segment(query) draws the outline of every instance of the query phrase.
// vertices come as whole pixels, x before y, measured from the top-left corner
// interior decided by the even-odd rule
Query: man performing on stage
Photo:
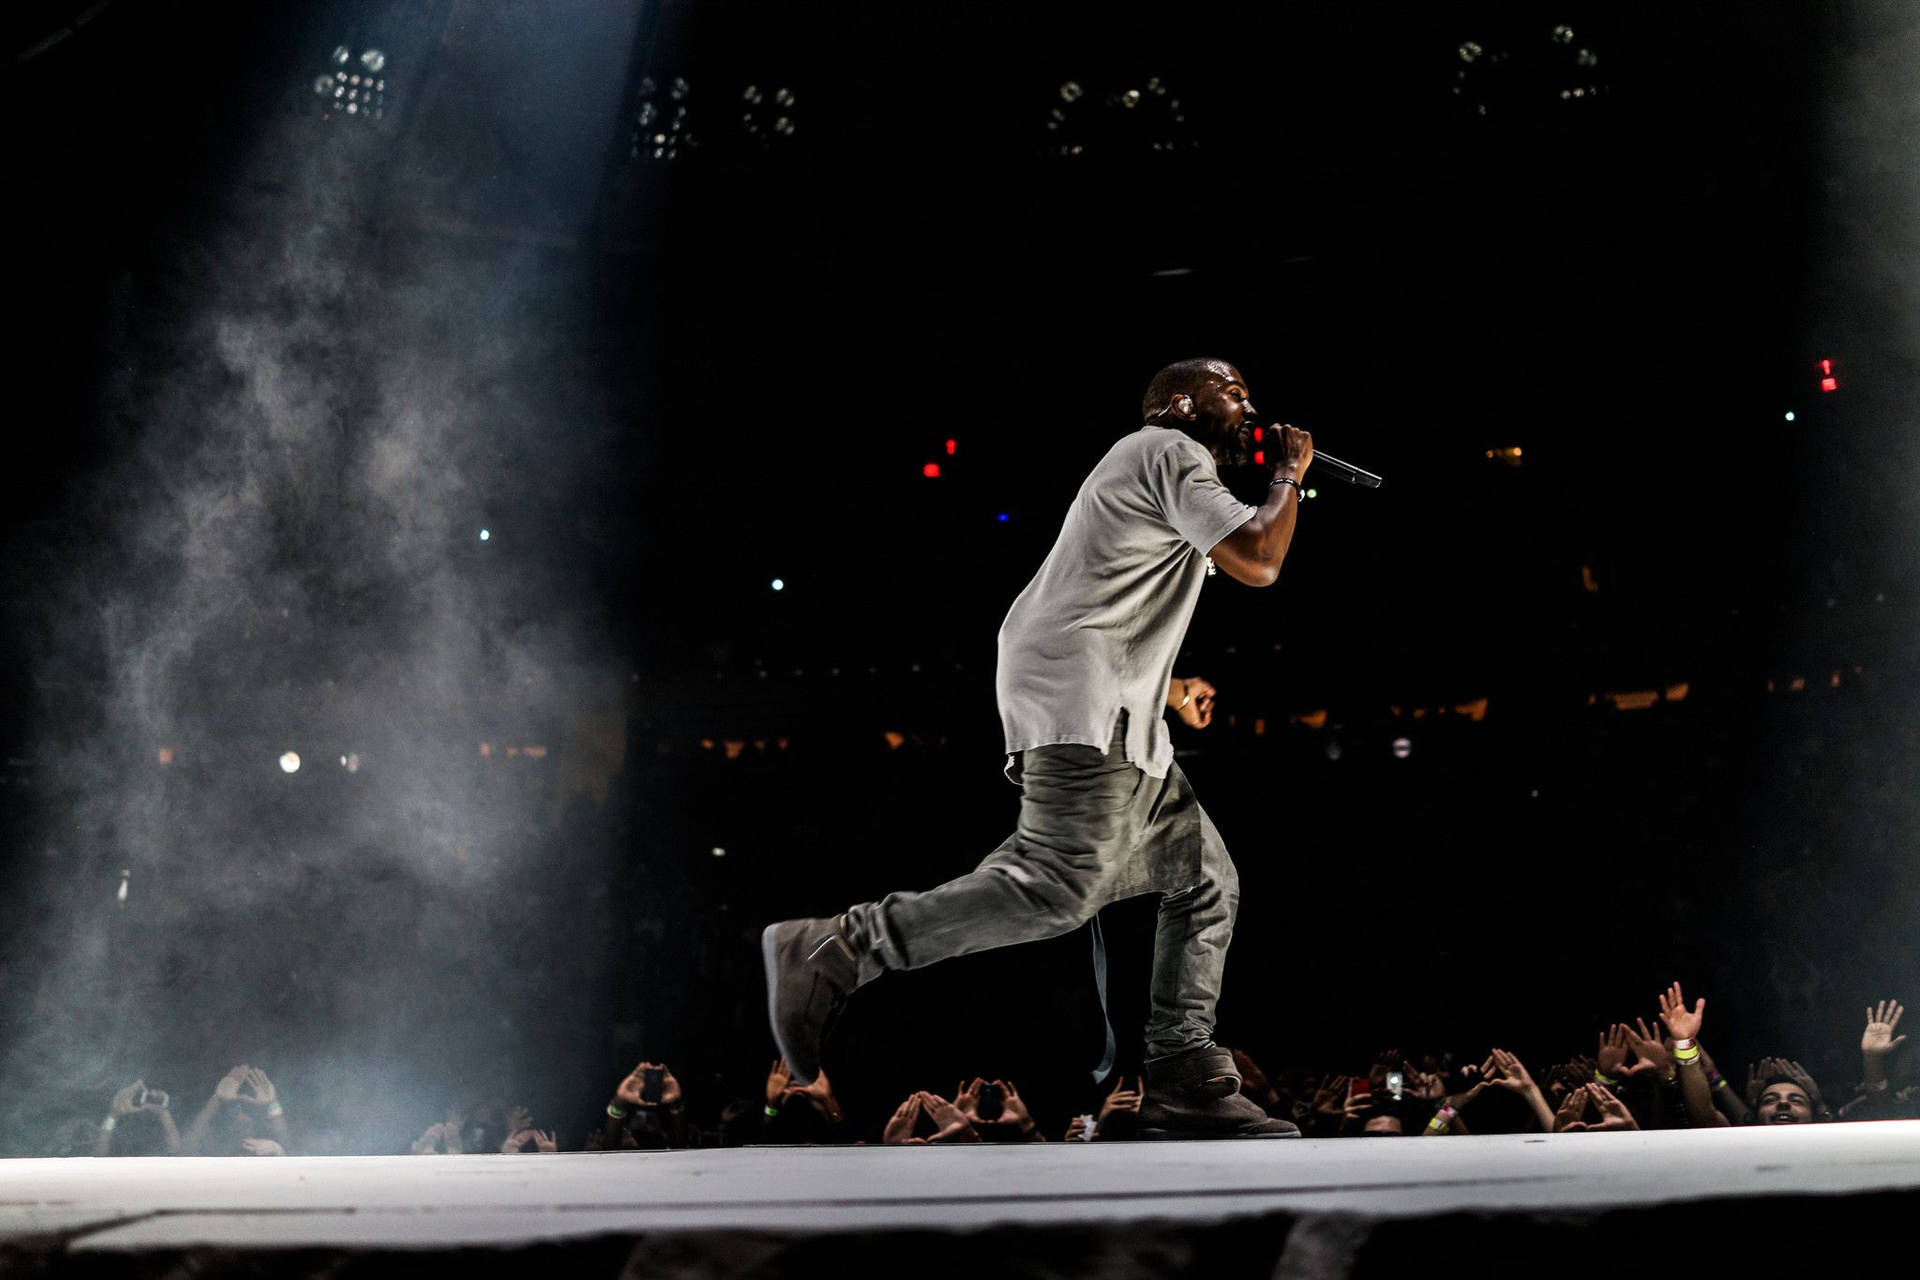
[[[1256,412],[1243,377],[1223,360],[1182,361],[1156,373],[1143,400],[1144,427],[1116,442],[1083,483],[1046,562],[1013,604],[1000,632],[996,687],[1011,775],[1023,788],[1017,831],[972,872],[925,892],[902,892],[852,907],[839,917],[788,921],[768,926],[762,939],[773,1034],[796,1083],[813,1080],[831,1022],[852,989],[888,970],[909,970],[985,949],[1055,936],[1085,924],[1106,904],[1145,893],[1160,893],[1139,1133],[1144,1137],[1298,1136],[1243,1095],[1230,1053],[1211,1040],[1223,969],[1237,911],[1238,879],[1223,842],[1174,760],[1162,710],[1172,706],[1197,728],[1210,720],[1213,688],[1171,675],[1210,561],[1243,584],[1266,587],[1275,581],[1294,532],[1302,479],[1314,455],[1309,433],[1282,425],[1267,447],[1274,460],[1267,498],[1257,510],[1241,502],[1219,481],[1217,467],[1248,460]]]

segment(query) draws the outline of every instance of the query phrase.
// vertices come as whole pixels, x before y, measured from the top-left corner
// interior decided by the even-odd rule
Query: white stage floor
[[[1614,1208],[1759,1195],[1920,1190],[1920,1121],[1680,1132],[1350,1140],[891,1148],[762,1148],[717,1151],[496,1156],[243,1159],[89,1159],[0,1161],[0,1243],[75,1251],[299,1247],[396,1248],[496,1247],[608,1234],[749,1231],[805,1232],[1157,1221],[1200,1224],[1273,1211],[1391,1217],[1471,1210],[1493,1213]]]

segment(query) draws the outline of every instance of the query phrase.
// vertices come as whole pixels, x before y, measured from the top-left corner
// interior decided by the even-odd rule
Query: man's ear
[[[1181,394],[1173,397],[1169,403],[1169,412],[1184,419],[1191,419],[1194,415],[1194,402],[1191,396]]]

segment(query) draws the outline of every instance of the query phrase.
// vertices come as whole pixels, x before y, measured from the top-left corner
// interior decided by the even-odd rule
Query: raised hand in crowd
[[[1031,1141],[1043,1141],[1036,1124],[1014,1086],[1003,1080],[988,1081],[976,1076],[970,1083],[963,1083],[956,1089],[955,1108],[988,1139]],[[997,1095],[998,1107],[982,1104]]]
[[[411,1153],[416,1155],[431,1154],[462,1154],[464,1150],[462,1139],[464,1118],[458,1108],[450,1108],[445,1121],[428,1127],[412,1145]]]
[[[781,1108],[784,1095],[791,1084],[791,1070],[782,1058],[776,1058],[770,1068],[765,1082],[764,1095],[768,1118],[778,1113]]]
[[[185,1154],[253,1154],[245,1144],[248,1138],[268,1136],[285,1150],[289,1145],[283,1112],[276,1090],[264,1073],[243,1064],[235,1066],[216,1083],[213,1091],[189,1127],[181,1145]],[[249,1107],[264,1106],[266,1135],[256,1133],[258,1126]],[[223,1120],[220,1129],[214,1132],[215,1119]]]
[[[279,1142],[268,1138],[248,1137],[240,1140],[240,1148],[246,1155],[263,1157],[284,1156],[288,1153]]]
[[[1404,1071],[1403,1095],[1423,1102],[1440,1103],[1447,1097],[1445,1081],[1441,1073],[1417,1070],[1410,1066]]]
[[[782,1095],[782,1108],[798,1106],[806,1107],[816,1114],[820,1123],[827,1127],[820,1132],[832,1132],[844,1123],[843,1108],[833,1090],[828,1074],[823,1068],[817,1071],[814,1081],[804,1086],[789,1083]]]
[[[1488,1086],[1515,1094],[1527,1103],[1543,1132],[1552,1130],[1554,1115],[1543,1092],[1517,1056],[1500,1048],[1494,1048],[1482,1069],[1482,1076]]]
[[[1673,1065],[1668,1047],[1658,1028],[1649,1025],[1644,1019],[1637,1018],[1633,1024],[1621,1023],[1620,1028],[1636,1059],[1623,1068],[1623,1080],[1646,1075],[1668,1083],[1673,1081]]]
[[[275,1086],[263,1070],[249,1066],[241,1088],[239,1101],[257,1105],[264,1108],[268,1138],[281,1149],[277,1152],[261,1151],[248,1146],[249,1154],[287,1154],[292,1145],[285,1117],[284,1107]]]
[[[642,1148],[686,1148],[689,1144],[682,1086],[664,1064],[643,1060],[621,1079],[605,1109],[605,1121],[594,1144],[600,1148],[618,1150],[633,1145]]]
[[[553,1131],[543,1131],[530,1127],[523,1127],[512,1132],[502,1144],[501,1152],[506,1154],[531,1152],[546,1153],[556,1152],[558,1148]]]
[[[1599,1034],[1599,1040],[1594,1060],[1596,1077],[1570,1082],[1570,1086],[1581,1087],[1598,1079],[1617,1081],[1626,1077],[1628,1065],[1634,1058],[1624,1027],[1618,1024],[1612,1024]]]
[[[107,1115],[99,1124],[93,1154],[102,1157],[112,1154],[141,1155],[175,1155],[181,1152],[183,1144],[171,1114],[167,1094],[147,1088],[143,1080],[138,1080],[113,1094]]]
[[[1577,1090],[1571,1090],[1554,1118],[1554,1131],[1561,1132],[1636,1130],[1640,1128],[1627,1106],[1606,1086],[1597,1082],[1590,1082]]]
[[[683,1106],[681,1085],[664,1064],[642,1061],[621,1082],[616,1091],[616,1097],[622,1104],[639,1109],[665,1108],[671,1110]],[[657,1097],[647,1097],[650,1072],[657,1073],[658,1085]]]
[[[1906,1044],[1907,1036],[1894,1034],[1905,1012],[1898,1000],[1885,1000],[1867,1009],[1867,1020],[1861,1043],[1863,1063],[1863,1085],[1869,1090],[1884,1090],[1889,1082],[1888,1061]]]
[[[1866,1026],[1861,1043],[1863,1066],[1860,1093],[1841,1108],[1842,1118],[1857,1120],[1912,1118],[1911,1090],[1893,1091],[1892,1086],[1892,1062],[1905,1045],[1907,1037],[1895,1033],[1905,1010],[1897,1000],[1884,1000],[1866,1010]]]
[[[1136,1135],[1138,1118],[1144,1099],[1144,1083],[1141,1077],[1132,1077],[1134,1083],[1129,1087],[1127,1075],[1119,1075],[1095,1114],[1094,1132],[1091,1140],[1126,1140]]]
[[[932,1143],[976,1143],[982,1141],[978,1131],[953,1102],[928,1091],[918,1091],[914,1096],[920,1100],[924,1111],[937,1129],[928,1141]]]
[[[1586,1055],[1576,1055],[1567,1062],[1550,1069],[1545,1092],[1548,1102],[1556,1109],[1566,1096],[1569,1090],[1596,1080],[1598,1066],[1594,1058]]]
[[[1677,981],[1660,995],[1660,1019],[1673,1039],[1671,1055],[1682,1099],[1685,1105],[1689,1125],[1693,1127],[1719,1127],[1729,1124],[1728,1118],[1714,1105],[1711,1086],[1699,1044],[1699,1036],[1704,1020],[1704,997],[1697,1000],[1691,1010],[1687,1006],[1681,984]]]
[[[924,1106],[920,1094],[915,1093],[902,1102],[884,1127],[882,1141],[884,1145],[926,1145],[927,1139],[917,1136],[915,1132],[924,1113]]]
[[[1312,1096],[1310,1107],[1313,1130],[1316,1136],[1336,1136],[1345,1119],[1344,1106],[1351,1078],[1342,1074],[1324,1077]]]

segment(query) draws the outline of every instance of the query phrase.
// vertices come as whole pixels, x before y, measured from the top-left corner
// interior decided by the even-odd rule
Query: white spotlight
[[[300,768],[301,762],[299,755],[292,751],[287,751],[279,759],[279,764],[283,771],[288,774],[294,773]]]
[[[482,528],[479,532],[479,540],[485,542],[490,540],[490,530],[486,528]]]
[[[771,589],[777,592],[784,590],[786,584],[782,578],[774,578],[771,583]]]
[[[1411,755],[1412,744],[1409,738],[1399,737],[1392,741],[1392,753],[1396,759],[1406,759]]]
[[[1792,411],[1787,411],[1784,415],[1784,420],[1790,423],[1796,421],[1796,414]]]

